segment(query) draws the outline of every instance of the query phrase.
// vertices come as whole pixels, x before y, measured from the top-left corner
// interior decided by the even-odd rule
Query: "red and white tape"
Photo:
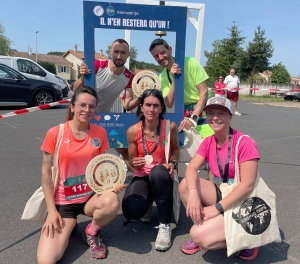
[[[262,89],[260,88],[231,88],[230,90],[236,90],[234,91],[241,90],[248,90],[257,91],[255,90],[262,91],[284,91],[288,92],[286,91],[295,92],[300,92],[300,89],[287,89],[271,88],[267,89],[263,88]],[[218,88],[219,91],[220,90],[229,90],[228,88]],[[216,90],[217,88],[211,88],[212,90]]]
[[[45,109],[50,108],[57,105],[68,103],[72,100],[70,99],[64,99],[66,100],[62,100],[48,104],[46,104],[34,107],[21,109],[16,111],[7,113],[2,115],[0,115],[0,119],[12,116],[23,114]]]

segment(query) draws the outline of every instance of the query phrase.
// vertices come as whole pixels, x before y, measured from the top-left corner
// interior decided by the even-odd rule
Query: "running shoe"
[[[199,251],[204,250],[204,249],[197,245],[195,243],[192,239],[189,239],[189,240],[181,244],[180,247],[183,253],[190,255],[197,253]]]
[[[165,251],[169,249],[171,245],[171,229],[170,224],[160,224],[157,228],[159,229],[155,244],[155,249],[159,251]]]
[[[85,230],[86,241],[87,243],[90,247],[90,253],[93,258],[102,259],[106,257],[106,247],[102,242],[101,238],[100,237],[100,230],[98,231],[96,235],[90,235],[87,230],[88,230],[90,225],[89,223]]]
[[[245,249],[240,251],[236,253],[235,254],[235,255],[244,260],[253,260],[257,257],[258,253],[258,248],[254,248],[252,249]]]

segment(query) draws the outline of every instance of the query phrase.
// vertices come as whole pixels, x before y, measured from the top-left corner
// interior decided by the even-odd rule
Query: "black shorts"
[[[85,215],[84,210],[84,208],[86,204],[93,196],[94,195],[91,195],[86,202],[78,204],[57,205],[55,205],[57,210],[60,214],[62,218],[71,218],[76,220],[78,215],[81,214]]]
[[[222,201],[222,194],[219,188],[216,184],[214,184],[216,189],[216,203],[218,203],[221,199]],[[221,212],[222,215],[224,215],[224,212]]]
[[[82,203],[80,204],[74,204],[60,205],[56,205],[56,208],[57,210],[60,214],[62,218],[68,218],[77,219],[77,216],[80,214],[84,214],[84,208],[86,203]]]

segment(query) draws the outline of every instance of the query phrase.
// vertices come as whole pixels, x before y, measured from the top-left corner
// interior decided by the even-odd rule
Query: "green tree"
[[[228,63],[225,59],[225,50],[223,45],[222,40],[216,40],[212,43],[213,49],[211,52],[205,51],[204,50],[204,54],[207,58],[206,66],[204,67],[206,71],[210,78],[209,78],[208,82],[213,82],[217,79],[218,75],[222,75],[223,76],[227,75],[228,71]]]
[[[56,67],[54,63],[48,62],[38,61],[39,66],[40,65],[48,71],[56,75],[57,74],[56,69]]]
[[[227,60],[229,66],[227,70],[227,74],[229,72],[230,68],[234,68],[238,71],[239,57],[242,51],[243,53],[243,49],[242,45],[244,44],[246,37],[241,36],[242,31],[238,31],[238,26],[235,25],[234,21],[233,24],[231,28],[228,28],[229,32],[229,37],[228,37],[223,40],[223,44],[225,49],[225,53],[224,55]]]
[[[282,83],[287,84],[291,83],[291,77],[285,66],[280,62],[280,63],[273,66],[272,69],[272,76],[271,74],[272,83]]]
[[[231,28],[228,28],[229,32],[228,37],[224,39],[220,40],[215,40],[212,44],[213,48],[211,52],[204,51],[204,55],[206,56],[207,60],[205,68],[206,71],[210,77],[209,82],[211,82],[217,79],[218,75],[222,75],[224,76],[228,74],[230,68],[234,68],[238,71],[239,60],[240,54],[243,50],[242,46],[246,37],[241,36],[241,31],[238,30],[238,26],[235,25],[234,21]]]
[[[13,41],[12,41],[5,36],[5,30],[1,23],[0,24],[0,55],[11,55],[12,53],[11,46],[13,43]]]
[[[139,69],[153,69],[160,73],[163,69],[163,67],[158,65],[156,65],[152,63],[147,63],[143,61],[136,61],[136,68]]]
[[[250,76],[246,81],[247,83],[251,83],[252,80],[254,82],[252,83],[260,84],[265,83],[269,83],[269,80],[268,79],[264,77],[259,74],[255,74],[253,78]]]
[[[268,40],[265,36],[265,30],[262,30],[260,26],[258,26],[256,31],[255,31],[253,40],[247,44],[246,51],[241,53],[240,64],[240,69],[244,76],[248,76],[250,79],[250,88],[252,88],[254,83],[255,75],[266,70],[270,67],[270,63],[269,59],[272,57],[274,49],[273,50],[272,40]],[[252,91],[250,91],[250,95],[252,95]]]
[[[136,61],[137,63],[136,59],[138,54],[138,50],[134,47],[136,46],[131,46],[130,49],[130,65],[129,67],[132,72],[136,66]],[[111,46],[110,44],[107,48],[108,49],[104,52],[107,54],[108,59],[110,59],[111,61],[112,58],[110,54],[110,50]]]
[[[61,56],[66,52],[53,51],[51,52],[46,53],[49,55],[56,55]]]

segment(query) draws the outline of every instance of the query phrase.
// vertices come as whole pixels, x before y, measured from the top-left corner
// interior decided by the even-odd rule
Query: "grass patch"
[[[239,99],[245,100],[260,101],[277,102],[293,102],[291,101],[287,101],[283,99],[285,98],[281,97],[277,98],[274,96],[269,95],[257,96],[252,96],[252,97],[248,95],[239,95]]]

